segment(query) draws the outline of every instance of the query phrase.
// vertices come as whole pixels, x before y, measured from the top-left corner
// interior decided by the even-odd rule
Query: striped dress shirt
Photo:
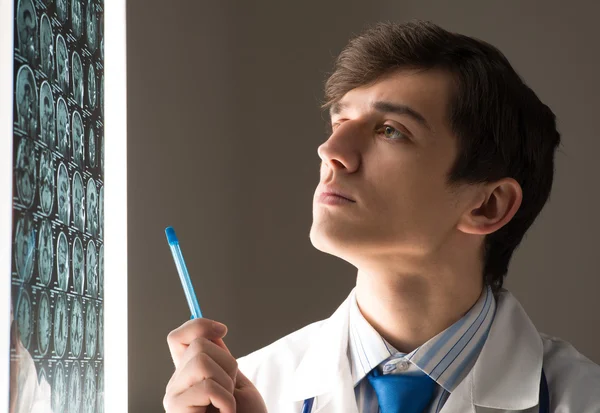
[[[491,288],[485,286],[477,302],[462,318],[442,332],[408,354],[399,352],[376,332],[364,317],[357,305],[355,291],[350,301],[349,336],[348,353],[358,409],[362,413],[379,413],[377,397],[366,376],[372,369],[377,368],[383,374],[409,374],[420,371],[430,376],[437,384],[432,401],[424,413],[438,413],[453,390],[468,373],[475,362],[486,339],[495,314],[496,304]]]

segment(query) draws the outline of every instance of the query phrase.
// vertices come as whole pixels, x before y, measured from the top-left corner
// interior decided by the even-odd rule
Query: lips
[[[321,195],[321,197],[334,196],[339,198],[344,199],[351,202],[356,202],[351,199],[344,196],[340,195],[336,193],[328,192],[322,192]]]
[[[334,187],[328,186],[324,188],[324,189],[320,194],[321,197],[330,196],[334,196],[342,198],[351,202],[356,202],[349,194],[341,190]]]

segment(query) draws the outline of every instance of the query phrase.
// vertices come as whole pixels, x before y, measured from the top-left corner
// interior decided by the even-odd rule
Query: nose
[[[360,138],[361,136],[359,124],[349,120],[339,125],[326,141],[318,147],[317,152],[323,163],[328,167],[335,170],[344,170],[348,173],[354,172],[359,168],[361,159],[360,152]]]

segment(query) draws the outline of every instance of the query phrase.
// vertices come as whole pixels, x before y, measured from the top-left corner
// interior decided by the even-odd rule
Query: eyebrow
[[[431,127],[423,115],[418,112],[407,105],[394,103],[385,101],[376,101],[371,106],[374,110],[385,113],[394,113],[400,115],[406,115],[412,118],[428,130],[432,131]],[[348,104],[337,102],[330,107],[330,116],[338,114],[349,106]]]

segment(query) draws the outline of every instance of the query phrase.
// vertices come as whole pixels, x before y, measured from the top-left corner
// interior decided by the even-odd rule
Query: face
[[[452,235],[467,200],[461,187],[448,187],[447,177],[457,154],[457,140],[450,130],[447,107],[453,89],[451,76],[441,71],[410,71],[404,70],[387,75],[373,84],[350,90],[331,110],[332,134],[317,150],[321,159],[320,178],[313,201],[313,223],[310,234],[311,241],[316,248],[339,257],[358,267],[368,266],[387,258],[405,260],[431,258]],[[321,198],[328,188],[345,193],[353,202],[333,197]]]

